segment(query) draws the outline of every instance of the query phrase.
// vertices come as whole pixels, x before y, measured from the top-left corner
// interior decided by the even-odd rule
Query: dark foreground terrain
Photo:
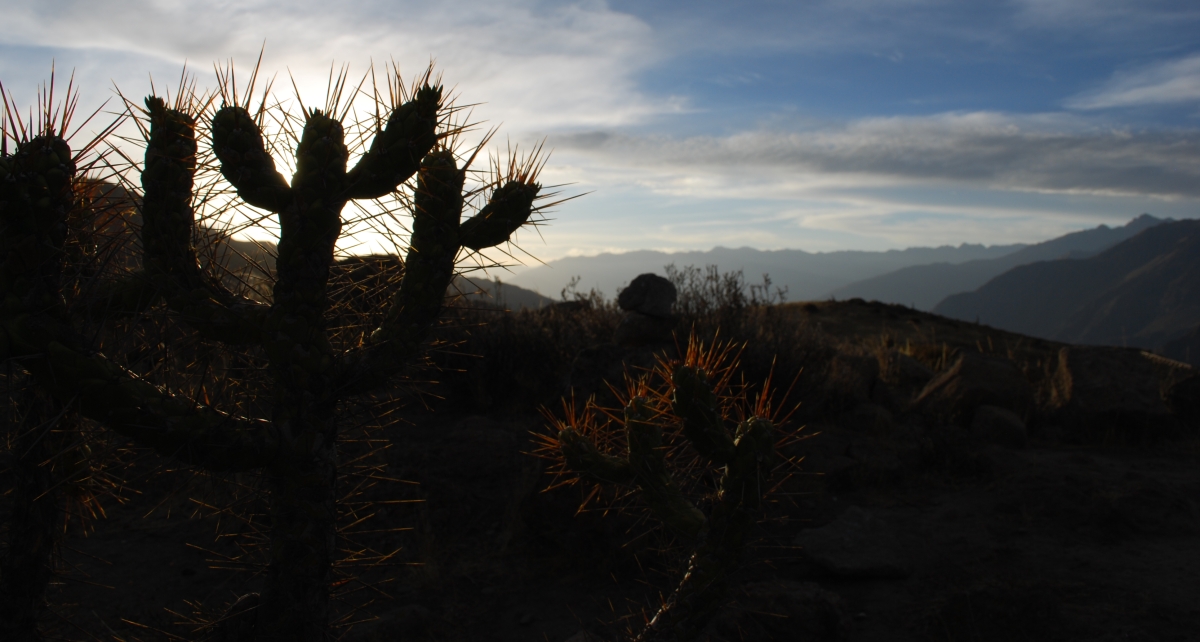
[[[779,370],[796,377],[794,426],[808,437],[785,447],[800,467],[777,489],[729,603],[706,632],[710,640],[1166,641],[1200,640],[1200,445],[1195,371],[1135,350],[1072,348],[891,306],[853,302],[790,304],[759,320],[723,335],[754,342],[744,358],[753,379],[759,351],[780,353]],[[657,347],[576,346],[574,359],[515,358],[540,340],[528,333],[506,338],[479,330],[459,351],[483,353],[484,360],[456,362],[419,398],[404,404],[368,444],[347,444],[346,456],[373,449],[362,474],[346,483],[352,517],[374,516],[347,531],[346,556],[360,560],[342,586],[343,640],[617,640],[639,626],[677,579],[681,555],[636,506],[576,512],[587,485],[556,486],[552,463],[532,456],[532,434],[548,430],[536,406],[552,404],[572,384],[582,396],[626,365],[646,364]],[[63,547],[61,577],[52,591],[58,635],[65,639],[144,640],[193,639],[199,622],[254,586],[253,568],[228,570],[256,531],[222,508],[237,503],[229,487],[254,479],[211,479],[158,470],[152,457],[131,467],[124,505],[106,501],[107,518],[93,521],[88,536],[73,528]],[[575,337],[602,337],[612,318],[577,322]],[[542,314],[599,316],[601,312],[561,310]]]

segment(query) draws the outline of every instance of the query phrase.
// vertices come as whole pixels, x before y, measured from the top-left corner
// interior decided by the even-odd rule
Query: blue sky
[[[248,68],[266,41],[266,70],[295,76],[303,97],[319,102],[332,61],[361,74],[371,62],[394,60],[411,75],[432,59],[478,117],[503,126],[499,139],[526,145],[543,138],[554,151],[544,179],[586,196],[561,206],[540,235],[523,231],[519,245],[538,258],[638,249],[707,249],[716,245],[818,251],[947,244],[1032,242],[1102,223],[1121,224],[1141,212],[1178,218],[1200,216],[1200,3],[1109,0],[1011,0],[1007,1],[861,0],[766,2],[517,2],[461,0],[455,3],[359,2],[344,6],[312,1],[129,2],[113,0],[19,2],[0,0],[0,79],[24,105],[55,59],[60,70],[75,68],[87,105],[109,97],[114,82],[134,97],[148,92],[151,74],[162,86],[177,77],[185,59],[210,86],[212,62],[231,58]]]

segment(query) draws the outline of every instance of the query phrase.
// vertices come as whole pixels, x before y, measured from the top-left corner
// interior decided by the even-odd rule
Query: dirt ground
[[[764,621],[724,639],[846,639],[856,641],[1200,641],[1200,442],[1193,438],[1141,446],[1067,445],[1033,437],[1023,449],[991,445],[899,414],[869,427],[832,417],[804,427],[810,437],[788,448],[803,470],[787,482],[764,513],[759,535],[735,584],[750,587],[771,581],[822,588],[851,626],[840,634],[803,638],[797,618],[813,617],[806,611],[744,613],[741,622]],[[344,640],[566,640],[585,630],[612,641],[638,625],[677,578],[681,552],[669,548],[638,511],[577,513],[580,486],[544,491],[552,481],[543,461],[529,456],[531,431],[544,431],[544,420],[534,415],[483,416],[440,409],[436,414],[410,408],[381,438],[389,444],[373,473],[378,484],[355,497],[368,519],[347,537],[345,548],[366,561],[352,571],[358,579],[339,586],[342,624]],[[61,576],[52,591],[58,639],[149,640],[196,639],[196,622],[256,586],[252,571],[212,568],[253,540],[253,531],[224,516],[192,516],[204,512],[188,495],[220,501],[225,483],[173,472],[149,480],[124,505],[108,504],[108,513],[86,537],[74,530],[63,548]],[[895,308],[814,303],[795,310],[838,339],[954,347],[976,345],[982,352],[1020,352],[1034,360],[1056,345]],[[833,570],[801,545],[804,533],[857,520],[868,525],[850,533],[861,552],[850,552],[851,561],[887,567],[858,573]],[[756,609],[745,591],[735,588],[728,611]],[[212,492],[170,492],[186,483],[212,486]]]

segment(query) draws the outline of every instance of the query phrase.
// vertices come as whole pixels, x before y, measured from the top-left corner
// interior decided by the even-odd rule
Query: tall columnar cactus
[[[764,390],[750,415],[732,428],[717,394],[730,365],[720,365],[725,353],[718,349],[704,350],[694,339],[681,363],[661,362],[652,375],[662,380],[659,387],[642,380],[631,393],[623,415],[625,455],[610,453],[591,436],[605,432],[595,422],[596,408],[589,406],[581,417],[556,420],[558,431],[550,446],[558,448],[566,469],[594,482],[633,487],[655,517],[679,537],[693,546],[683,579],[637,639],[644,642],[694,640],[726,594],[730,575],[738,566],[766,489],[765,485],[780,460],[776,452],[776,429],[766,403],[768,391]],[[707,516],[684,492],[678,479],[669,471],[668,450],[664,429],[681,434],[699,458],[702,468],[719,470],[719,485]]]
[[[95,515],[94,468],[101,460],[89,447],[95,444],[71,407],[31,382],[29,374],[11,360],[11,345],[7,332],[0,330],[0,395],[4,396],[0,410],[0,464],[6,483],[5,541],[0,554],[0,640],[31,641],[42,639],[38,626],[45,617],[45,593],[52,577],[54,553],[74,508]],[[86,250],[97,239],[94,226],[71,231],[61,217],[77,222],[81,213],[113,214],[95,201],[95,184],[71,180],[81,161],[86,169],[96,158],[92,149],[111,129],[104,130],[73,157],[55,134],[68,129],[76,98],[71,82],[61,105],[54,102],[54,75],[39,91],[35,120],[23,121],[0,84],[0,234],[0,308],[4,317],[23,309],[62,318],[64,299],[54,293],[64,287],[73,291],[97,267],[97,258]],[[66,270],[54,253],[28,243],[40,237],[65,246],[64,253],[73,256],[76,270]],[[19,211],[35,213],[33,217],[18,216]],[[17,144],[9,155],[9,143]]]
[[[0,294],[3,298],[0,359],[13,359],[55,398],[122,435],[183,462],[213,471],[265,470],[269,481],[270,542],[267,581],[262,596],[240,602],[227,632],[242,640],[325,640],[329,617],[329,587],[335,535],[336,407],[340,399],[378,389],[411,364],[439,314],[462,248],[477,250],[504,243],[533,213],[540,188],[531,164],[498,178],[484,207],[463,221],[465,169],[445,145],[443,90],[426,78],[407,101],[391,109],[364,155],[350,170],[343,124],[329,112],[305,109],[292,180],[284,180],[267,149],[260,124],[244,105],[225,104],[210,117],[212,146],[222,174],[246,204],[273,213],[281,226],[272,303],[260,303],[235,294],[200,267],[192,241],[198,129],[204,119],[182,101],[172,105],[154,95],[146,99],[147,145],[141,176],[143,272],[100,290],[107,299],[92,308],[132,310],[161,302],[205,338],[230,345],[259,346],[266,355],[273,386],[270,417],[239,417],[157,387],[86,347],[63,303],[61,277],[74,165],[67,141],[52,133],[23,141],[0,161]],[[378,326],[361,347],[339,353],[332,345],[325,317],[330,313],[326,290],[345,205],[353,199],[377,199],[399,189],[415,175],[412,232],[402,280]]]

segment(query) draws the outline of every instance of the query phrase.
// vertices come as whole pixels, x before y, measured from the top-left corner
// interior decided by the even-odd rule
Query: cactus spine
[[[593,431],[587,408],[583,422],[556,420],[559,430],[551,444],[559,449],[565,468],[595,482],[634,487],[653,515],[676,535],[693,546],[683,579],[637,639],[641,642],[694,640],[725,596],[730,574],[737,569],[773,468],[780,461],[775,449],[775,427],[763,402],[768,392],[764,390],[754,414],[737,423],[731,435],[715,389],[720,378],[722,352],[716,348],[707,351],[693,339],[681,364],[661,362],[652,374],[663,380],[664,386],[652,391],[643,379],[625,406],[623,423],[627,452],[624,457],[603,452],[587,433]],[[676,427],[708,466],[720,470],[719,485],[708,516],[686,497],[675,477],[669,472],[663,426]]]
[[[533,171],[498,177],[489,202],[473,217],[463,222],[465,169],[442,143],[443,91],[426,77],[409,101],[392,108],[356,167],[350,168],[343,124],[329,113],[307,109],[296,152],[296,170],[289,184],[275,168],[259,124],[244,105],[225,104],[211,118],[212,146],[223,174],[245,203],[271,212],[279,221],[281,233],[272,303],[264,304],[240,297],[201,269],[191,242],[199,117],[182,101],[172,106],[154,95],[146,99],[147,144],[142,174],[143,270],[124,282],[109,284],[107,308],[130,310],[160,301],[205,338],[231,345],[259,346],[267,356],[273,388],[270,417],[239,417],[162,390],[88,348],[75,331],[60,290],[71,185],[77,174],[67,142],[52,133],[23,142],[0,159],[0,358],[13,360],[59,401],[131,439],[185,463],[216,471],[264,470],[269,478],[271,523],[267,580],[263,595],[239,603],[238,614],[222,634],[241,640],[324,641],[330,616],[328,595],[335,535],[336,409],[339,399],[379,388],[413,361],[440,312],[461,248],[481,249],[503,243],[531,216],[540,189]],[[374,199],[398,189],[416,174],[412,234],[403,279],[380,325],[362,346],[343,354],[332,347],[326,322],[329,306],[326,291],[344,206],[352,199]]]

